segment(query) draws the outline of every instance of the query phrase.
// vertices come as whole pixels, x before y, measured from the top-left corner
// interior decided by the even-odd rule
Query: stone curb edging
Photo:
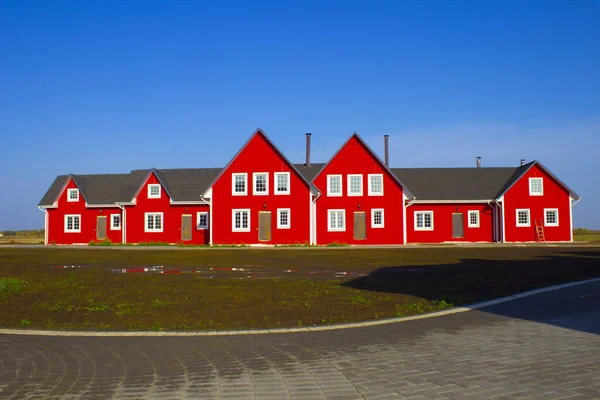
[[[290,333],[324,331],[366,327],[425,319],[460,313],[483,308],[535,295],[543,293],[595,282],[600,282],[600,277],[586,280],[567,283],[533,290],[497,299],[476,303],[466,306],[453,308],[441,311],[405,317],[334,325],[269,329],[258,329],[227,331],[111,331],[96,331],[92,332],[82,331],[29,330],[25,329],[0,329],[0,334],[26,335],[37,336],[68,336],[91,337],[168,336],[227,336],[261,334]]]

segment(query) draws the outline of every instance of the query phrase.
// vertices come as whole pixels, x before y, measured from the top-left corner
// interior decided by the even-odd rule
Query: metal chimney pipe
[[[384,135],[384,160],[386,167],[390,168],[389,167],[389,135],[385,134],[387,135]]]
[[[525,164],[525,159],[521,159],[520,162],[520,166],[524,166]]]
[[[310,167],[310,161],[311,141],[311,133],[306,133],[306,161],[305,165],[308,167]]]
[[[477,168],[481,168],[481,159],[482,159],[481,157],[477,157],[476,160]]]

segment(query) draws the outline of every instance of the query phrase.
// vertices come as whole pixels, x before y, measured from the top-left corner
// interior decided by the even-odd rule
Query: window
[[[330,196],[342,196],[342,175],[328,175],[327,178],[327,195]]]
[[[145,232],[163,232],[163,213],[145,213]]]
[[[111,220],[110,229],[113,230],[120,230],[121,228],[121,215],[119,214],[111,214]]]
[[[415,211],[415,230],[433,230],[433,211]]]
[[[250,232],[250,221],[249,210],[232,210],[232,231],[237,232]]]
[[[288,172],[283,172],[279,173],[275,173],[274,175],[275,179],[275,194],[290,194],[290,173]]]
[[[81,232],[81,216],[79,215],[65,215],[65,224],[64,231],[67,232]]]
[[[208,212],[198,212],[197,215],[197,228],[198,230],[203,229],[208,229]]]
[[[345,210],[328,210],[328,231],[345,231]]]
[[[519,227],[529,227],[530,225],[530,210],[528,209],[517,209],[516,212],[516,226]]]
[[[371,222],[371,227],[374,228],[383,228],[384,226],[384,210],[382,209],[372,209],[371,212],[372,221]]]
[[[547,226],[559,226],[558,215],[558,209],[545,209],[544,212],[545,217],[544,221],[544,225]]]
[[[268,173],[254,173],[253,175],[254,185],[253,194],[256,195],[268,195]]]
[[[480,227],[479,218],[479,211],[468,211],[468,227],[471,228],[475,227]]]
[[[543,194],[543,179],[541,178],[530,178],[529,181],[529,194],[532,196],[542,196]]]
[[[160,198],[161,196],[161,188],[160,184],[149,184],[148,187],[148,198]]]
[[[383,194],[383,175],[381,174],[370,174],[369,176],[368,174],[369,183],[369,187],[368,192],[369,196],[382,196]]]
[[[247,173],[239,173],[235,174],[232,174],[232,195],[246,195],[247,193]]]
[[[68,189],[68,193],[67,200],[69,202],[75,202],[79,201],[79,190],[77,189]]]
[[[348,196],[362,196],[362,175],[348,175]]]
[[[280,229],[289,229],[290,227],[290,209],[278,209],[277,212],[277,228]]]

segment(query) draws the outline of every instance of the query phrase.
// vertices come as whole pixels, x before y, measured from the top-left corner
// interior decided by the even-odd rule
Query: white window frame
[[[64,216],[64,232],[67,233],[80,233],[81,231],[81,215],[79,214],[68,214]],[[68,218],[78,218],[79,222],[79,228],[77,229],[68,229]],[[74,221],[73,219],[73,226],[75,226]]]
[[[531,216],[530,209],[516,209],[515,213],[516,221],[516,227],[530,227],[531,225]],[[519,212],[527,212],[527,220],[528,220],[526,224],[519,223]]]
[[[197,212],[196,225],[196,229],[199,230],[204,230],[208,229],[209,223],[209,212],[205,211],[206,212]],[[206,225],[202,226],[200,226],[200,216],[202,215],[206,215]]]
[[[152,198],[154,199],[161,198],[161,185],[159,184],[148,184],[148,189],[147,187],[148,193],[148,198]],[[150,192],[152,192],[152,188],[158,188],[158,194],[156,195],[154,195]]]
[[[79,200],[79,190],[76,188],[70,188],[68,189],[67,190],[67,202],[78,202]],[[76,198],[71,199],[71,193],[75,193],[76,194]]]
[[[253,195],[258,196],[262,196],[269,195],[269,174],[266,172],[256,172],[258,173],[253,173]],[[265,183],[266,182],[265,186],[266,190],[265,192],[258,192],[257,189],[257,177],[263,175],[266,177]]]
[[[251,222],[251,220],[250,209],[233,209],[232,212],[232,232],[250,232]],[[243,213],[247,213],[247,228],[239,227],[241,228],[236,228],[235,225],[235,214],[238,212]],[[240,217],[240,222],[242,222],[242,220]]]
[[[384,179],[383,178],[383,174],[368,174],[368,195],[371,196],[383,196],[383,183]],[[374,192],[373,193],[371,184],[372,178],[376,178],[374,177],[379,177],[381,180],[381,192]]]
[[[277,228],[280,229],[290,229],[291,227],[291,209],[289,208],[284,208],[280,209],[277,209]],[[281,225],[281,221],[280,216],[282,212],[287,212],[287,225]]]
[[[348,174],[347,177],[347,196],[352,197],[362,196],[363,194],[363,175],[361,174]],[[360,192],[358,193],[352,193],[351,190],[351,179],[354,177],[360,177]]]
[[[330,197],[341,197],[343,194],[343,183],[342,175],[340,174],[334,174],[332,175],[327,175],[327,196]],[[331,191],[331,179],[334,178],[339,178],[340,188],[339,192],[335,193]]]
[[[384,209],[380,208],[376,208],[378,209],[372,209],[371,212],[371,228],[384,228],[384,223],[385,219],[384,214]],[[380,211],[381,213],[381,222],[380,224],[376,224],[375,221],[375,213],[377,212]]]
[[[247,195],[248,191],[248,173],[232,173],[232,195],[235,196],[243,196]],[[235,180],[236,176],[243,176],[244,178],[244,192],[236,192]]]
[[[544,226],[554,227],[558,227],[559,225],[559,210],[556,208],[548,208],[544,209]],[[556,222],[554,223],[548,223],[547,218],[547,212],[553,212],[551,211],[555,212],[556,216]]]
[[[415,211],[414,214],[414,227],[415,231],[433,231],[434,229],[434,212],[432,211]],[[431,218],[431,227],[425,227],[425,216],[423,216],[423,227],[418,227],[417,224],[417,215],[420,214],[430,214]]]
[[[345,232],[346,230],[346,216],[345,209],[332,209],[328,210],[328,231],[331,232]],[[337,228],[339,227],[332,228],[331,225],[331,217],[333,212],[337,213],[342,212],[343,224],[342,228]]]
[[[157,232],[163,232],[164,228],[164,213],[162,212],[148,212],[144,214],[144,232],[152,233]],[[148,228],[148,219],[151,215],[153,216],[160,215],[161,225],[160,229],[154,228]],[[153,225],[155,225],[155,221],[153,221]]]
[[[480,226],[480,211],[478,210],[469,210],[468,213],[468,227],[471,228],[479,228]],[[477,223],[476,224],[472,224],[471,219],[471,215],[474,214],[475,214],[477,219]]]
[[[290,177],[290,172],[277,172],[275,173],[274,174],[274,194],[277,195],[289,195],[290,193],[291,180]],[[287,178],[287,190],[285,191],[279,191],[278,182],[278,177],[280,176],[286,176]]]
[[[529,195],[532,196],[543,196],[544,191],[543,178],[541,177],[531,177],[533,178],[529,178]],[[539,193],[533,192],[532,188],[532,184],[534,180],[539,180],[540,182],[540,189],[541,191]]]
[[[110,230],[121,230],[122,223],[121,218],[121,214],[110,214]],[[119,218],[119,223],[117,227],[114,226],[114,218],[117,217]]]

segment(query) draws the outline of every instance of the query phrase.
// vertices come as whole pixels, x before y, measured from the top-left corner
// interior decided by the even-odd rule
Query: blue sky
[[[475,166],[475,156],[483,156],[483,166],[517,166],[520,158],[540,160],[584,198],[574,209],[574,226],[600,229],[600,213],[596,212],[600,193],[600,23],[600,2],[596,1],[307,1],[36,1],[4,1],[0,5],[0,202],[0,230],[42,228],[44,215],[35,207],[56,175],[70,173],[110,173],[142,168],[205,167],[224,166],[257,126],[262,128],[294,162],[304,160],[304,132],[313,132],[313,161],[326,161],[353,131],[359,132],[381,155],[383,134],[390,134],[391,164],[396,167]]]

